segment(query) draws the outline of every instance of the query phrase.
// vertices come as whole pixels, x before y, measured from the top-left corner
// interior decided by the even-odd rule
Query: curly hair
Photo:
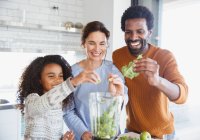
[[[41,76],[41,74],[44,68],[47,64],[57,64],[61,66],[63,74],[63,80],[65,80],[69,77],[72,77],[72,72],[71,67],[69,64],[62,56],[58,55],[47,55],[43,57],[38,57],[35,59],[27,66],[20,79],[19,87],[17,93],[18,93],[17,97],[18,105],[23,112],[24,106],[24,101],[27,96],[32,93],[36,93],[40,96],[44,95],[43,88],[40,82]],[[68,96],[67,98],[63,100],[63,106],[66,106],[72,100],[72,96]]]
[[[121,18],[121,27],[122,31],[125,31],[125,21],[128,19],[143,18],[145,18],[147,23],[148,30],[149,30],[153,29],[154,23],[154,17],[152,13],[147,7],[141,6],[132,6],[130,7],[124,11],[124,12]]]
[[[105,34],[105,35],[108,41],[110,34],[110,33],[107,28],[106,28],[102,22],[96,21],[92,21],[94,22],[89,22],[84,28],[82,33],[82,37],[81,38],[82,44],[84,44],[86,39],[89,35],[90,33],[94,32],[99,31]]]

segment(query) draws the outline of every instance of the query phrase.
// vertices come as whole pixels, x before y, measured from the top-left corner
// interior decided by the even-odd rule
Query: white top
[[[68,95],[74,91],[74,87],[71,84],[69,78],[67,80],[49,91],[41,96],[40,97],[37,93],[33,93],[27,96],[25,100],[25,132],[24,136],[25,140],[31,139],[32,140],[57,140],[61,139],[63,130],[63,121],[62,114],[63,116],[62,107],[62,102]]]

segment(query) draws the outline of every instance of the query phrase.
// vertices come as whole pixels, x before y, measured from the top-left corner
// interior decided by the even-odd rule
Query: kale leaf
[[[131,63],[130,61],[127,67],[127,65],[123,66],[121,70],[124,77],[126,77],[132,79],[135,77],[136,77],[140,74],[134,71],[133,70],[134,66],[135,68],[135,64],[132,60]],[[142,58],[142,54],[140,54],[139,56],[138,54],[137,60],[143,59]]]

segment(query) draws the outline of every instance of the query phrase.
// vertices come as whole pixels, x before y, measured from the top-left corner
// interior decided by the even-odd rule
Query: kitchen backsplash
[[[81,51],[83,50],[80,45],[80,34],[69,33],[65,32],[43,31],[31,29],[22,29],[11,27],[0,27],[0,33],[1,31],[0,38],[0,51],[5,52],[35,52],[42,53],[40,52],[51,53],[63,53],[69,51]]]
[[[68,21],[77,22],[82,22],[83,20],[83,0],[0,0],[0,20],[13,21],[24,22],[33,24],[50,25],[59,25],[56,23],[64,23]]]
[[[82,51],[82,48],[80,46],[80,31],[75,33],[70,33],[65,31],[64,24],[69,21],[76,23],[78,22],[83,23],[84,18],[83,13],[83,0],[0,0],[0,25],[2,24],[4,26],[0,26],[0,51],[29,52],[46,52],[48,53],[53,51],[55,53],[70,51],[74,50],[75,51]],[[38,26],[46,27],[54,27],[54,30],[50,29],[40,30],[42,28]],[[63,27],[60,32],[60,27]],[[9,24],[7,27],[7,22]],[[33,28],[32,26],[37,26]]]

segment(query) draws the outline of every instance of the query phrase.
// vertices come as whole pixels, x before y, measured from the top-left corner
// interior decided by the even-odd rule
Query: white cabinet
[[[19,110],[13,109],[7,109],[5,110],[0,110],[0,140],[21,140],[21,112]]]

